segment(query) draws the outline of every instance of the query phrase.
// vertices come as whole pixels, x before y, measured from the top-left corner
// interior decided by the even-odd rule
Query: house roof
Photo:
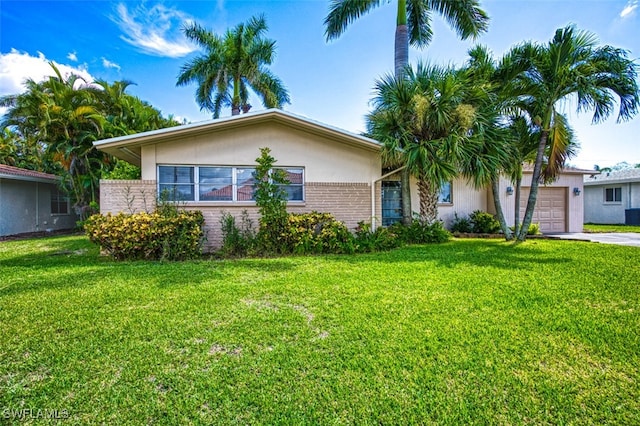
[[[561,172],[563,174],[572,174],[589,175],[593,175],[599,173],[594,170],[581,169],[571,166],[564,166]],[[533,164],[529,163],[525,163],[523,166],[523,171],[526,173],[532,173],[534,168]]]
[[[189,136],[226,130],[248,126],[259,123],[273,122],[298,129],[346,144],[359,147],[366,150],[377,151],[381,150],[381,144],[375,140],[295,114],[278,109],[265,110],[234,116],[183,125],[131,135],[101,140],[94,142],[94,146],[99,149],[131,163],[140,166],[141,157],[141,146],[176,140]]]
[[[608,172],[601,172],[600,174],[589,176],[585,176],[584,181],[584,186],[589,186],[621,183],[636,182],[640,182],[640,168],[632,168],[623,170]]]
[[[30,170],[7,165],[0,164],[0,178],[5,179],[21,180],[28,181],[48,183],[53,183],[59,179],[59,177],[55,175]]]

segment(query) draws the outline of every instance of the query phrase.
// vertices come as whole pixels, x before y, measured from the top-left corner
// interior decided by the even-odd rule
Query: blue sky
[[[75,72],[89,78],[100,78],[111,82],[126,79],[136,83],[129,91],[164,112],[192,122],[210,119],[210,113],[200,111],[194,100],[194,86],[176,88],[175,83],[181,65],[199,53],[181,34],[183,23],[194,21],[216,32],[220,32],[263,12],[269,26],[268,37],[277,41],[277,56],[271,69],[287,85],[292,101],[286,110],[353,132],[362,132],[375,80],[393,69],[393,38],[395,22],[395,2],[380,7],[353,24],[340,39],[327,43],[324,38],[323,21],[328,9],[329,0],[279,0],[263,1],[233,0],[187,1],[60,1],[0,0],[0,96],[22,91],[20,84],[27,76],[39,80],[48,72],[47,61],[55,61],[64,72]],[[485,0],[480,2],[491,18],[489,32],[474,41],[461,42],[439,17],[434,18],[434,41],[426,50],[410,50],[410,63],[422,60],[443,64],[461,64],[467,59],[466,52],[475,44],[485,44],[499,57],[514,44],[527,40],[547,42],[557,28],[570,24],[597,34],[601,42],[628,50],[632,59],[640,58],[640,5],[638,0]],[[615,117],[600,125],[591,125],[589,115],[579,114],[568,104],[564,107],[577,134],[582,150],[570,163],[583,168],[611,165],[621,162],[640,163],[640,116],[627,123],[615,124]],[[257,99],[252,102],[255,110],[262,109]]]

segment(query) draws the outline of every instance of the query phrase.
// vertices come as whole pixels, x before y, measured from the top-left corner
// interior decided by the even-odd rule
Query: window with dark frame
[[[610,203],[617,203],[622,201],[622,188],[620,187],[614,187],[610,188],[605,188],[605,202]]]

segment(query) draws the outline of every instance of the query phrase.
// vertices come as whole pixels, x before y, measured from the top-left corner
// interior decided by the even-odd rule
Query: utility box
[[[625,212],[625,224],[628,225],[640,225],[640,208],[634,208],[632,209],[626,209]]]

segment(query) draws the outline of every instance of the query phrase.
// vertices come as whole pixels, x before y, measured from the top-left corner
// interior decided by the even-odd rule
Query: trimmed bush
[[[478,210],[475,210],[469,217],[472,224],[472,232],[476,233],[491,234],[499,233],[501,229],[499,221],[495,217],[489,213]]]
[[[85,231],[92,242],[100,246],[102,250],[117,260],[182,260],[195,258],[201,255],[203,236],[202,226],[205,222],[201,211],[181,211],[170,215],[164,215],[160,213],[150,213],[93,215],[87,219],[84,225]]]

